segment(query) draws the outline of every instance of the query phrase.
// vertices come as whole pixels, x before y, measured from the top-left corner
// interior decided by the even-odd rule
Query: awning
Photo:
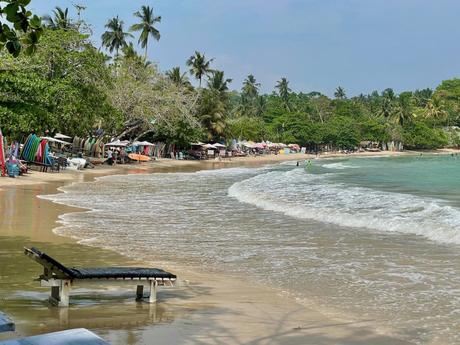
[[[154,146],[156,145],[147,141],[136,141],[134,142],[133,142],[132,146]]]
[[[50,137],[41,137],[41,139],[44,139],[50,142],[60,143],[61,144],[66,145],[70,145],[71,143],[64,141],[54,138]]]
[[[105,146],[116,147],[126,147],[129,143],[128,141],[124,141],[116,140],[116,141],[109,143],[105,144]]]
[[[71,139],[71,137],[60,133],[58,133],[53,137],[56,139]]]

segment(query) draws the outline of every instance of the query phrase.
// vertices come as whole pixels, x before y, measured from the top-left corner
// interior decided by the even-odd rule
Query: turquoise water
[[[346,160],[343,165],[356,170],[345,169],[338,179],[350,184],[395,192],[409,193],[418,195],[444,199],[457,206],[460,206],[460,156],[455,156],[446,155],[444,156],[424,156],[402,157],[393,157],[369,159],[369,158],[364,159],[358,158]]]
[[[456,156],[356,158],[336,160],[314,160],[311,166],[296,166],[295,162],[257,168],[235,168],[184,173],[165,173],[104,177],[93,183],[78,184],[63,188],[64,193],[45,197],[60,203],[87,208],[92,211],[62,215],[57,233],[76,238],[85,244],[110,248],[140,259],[155,261],[161,260],[250,277],[310,306],[314,305],[326,314],[356,321],[373,320],[378,327],[414,344],[460,344],[460,205],[459,201],[460,163]]]

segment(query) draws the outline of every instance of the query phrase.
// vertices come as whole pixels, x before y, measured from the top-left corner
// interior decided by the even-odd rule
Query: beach
[[[152,252],[148,253],[148,246],[142,248],[143,252],[137,259],[103,247],[116,248],[115,244],[102,245],[96,240],[79,238],[65,229],[71,218],[62,218],[63,214],[73,217],[81,214],[86,208],[71,207],[38,197],[57,193],[57,188],[70,185],[74,182],[89,184],[96,178],[117,174],[141,174],[160,173],[159,181],[168,181],[166,174],[192,174],[203,169],[248,169],[245,174],[269,164],[314,159],[313,155],[293,155],[288,157],[276,156],[234,159],[230,162],[161,161],[146,165],[134,165],[83,172],[68,172],[60,174],[42,174],[34,172],[31,176],[14,180],[0,179],[1,207],[3,216],[0,223],[2,265],[0,294],[1,310],[11,315],[17,324],[17,335],[25,336],[71,328],[86,327],[114,344],[413,344],[418,343],[407,340],[380,320],[362,314],[338,312],[330,305],[326,308],[313,299],[303,297],[301,301],[278,284],[270,284],[247,271],[217,269],[212,265],[202,267],[199,260],[184,260],[182,256],[171,253],[170,248],[151,246]],[[22,252],[23,246],[35,246],[69,265],[90,266],[112,265],[161,267],[178,275],[179,281],[176,288],[160,290],[158,303],[154,305],[134,302],[134,291],[116,290],[95,291],[78,289],[68,311],[48,307],[45,301],[49,290],[38,287],[38,282],[32,280],[40,274],[40,267],[25,257]],[[443,339],[427,340],[423,344],[441,344]],[[178,224],[174,214],[160,220],[169,219],[172,223]],[[116,176],[108,183],[120,183]],[[53,230],[57,227],[61,230],[58,236]],[[402,155],[417,155],[420,153],[403,153]],[[98,179],[98,184],[103,188],[102,180]],[[388,156],[387,152],[376,155]],[[206,175],[207,180],[214,178]]]

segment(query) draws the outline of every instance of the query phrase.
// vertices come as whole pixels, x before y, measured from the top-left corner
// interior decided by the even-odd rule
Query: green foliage
[[[97,121],[105,120],[114,128],[117,124],[117,112],[108,103],[106,94],[103,89],[105,85],[111,82],[110,72],[105,64],[106,58],[88,43],[86,37],[73,30],[46,30],[43,36],[39,47],[33,56],[22,56],[16,59],[9,58],[3,54],[0,64],[0,96],[0,105],[2,109],[0,120],[6,133],[11,136],[18,138],[32,129],[42,133],[46,129],[65,132],[71,135],[78,135],[89,134]]]
[[[21,51],[25,49],[25,53],[30,55],[36,51],[39,39],[43,32],[41,25],[41,19],[37,16],[32,14],[27,8],[31,0],[0,0],[0,50],[5,47],[9,54],[15,57],[18,57]]]
[[[448,139],[446,135],[442,129],[433,129],[423,122],[419,122],[413,124],[405,129],[403,136],[404,140],[405,146],[410,149],[432,149],[444,146],[448,144]]]
[[[227,133],[230,138],[236,138],[242,140],[247,138],[251,138],[251,140],[260,141],[266,139],[267,134],[267,130],[266,126],[264,122],[261,118],[250,116],[243,116],[238,118],[228,119],[227,122],[227,127],[228,125]]]

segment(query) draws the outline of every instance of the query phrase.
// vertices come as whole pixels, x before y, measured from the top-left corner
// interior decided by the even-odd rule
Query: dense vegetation
[[[144,6],[134,15],[139,22],[127,29],[119,16],[108,20],[101,41],[110,56],[102,52],[91,43],[89,26],[79,17],[83,8],[78,8],[78,19],[70,19],[68,9],[56,8],[52,15],[44,17],[45,28],[40,30],[40,43],[33,48],[34,54],[10,54],[4,49],[0,53],[0,125],[6,135],[13,139],[20,139],[32,129],[41,134],[46,130],[74,135],[85,136],[103,133],[110,138],[159,140],[185,147],[192,141],[224,141],[232,139],[297,143],[313,150],[328,147],[332,149],[353,149],[363,141],[375,142],[382,145],[403,143],[406,148],[435,148],[448,145],[457,146],[460,142],[455,126],[460,124],[460,79],[445,80],[434,90],[426,89],[396,93],[391,89],[348,98],[345,89],[338,86],[332,99],[318,92],[293,92],[286,78],[280,78],[271,94],[261,94],[261,86],[253,75],[248,76],[239,90],[231,91],[232,80],[224,72],[213,69],[213,59],[197,51],[184,62],[188,69],[184,71],[177,67],[163,73],[152,63],[147,60],[147,48],[162,36],[156,26],[161,20],[150,7]],[[139,54],[131,40],[136,40],[143,52]],[[189,78],[195,79],[198,86],[194,88]]]

